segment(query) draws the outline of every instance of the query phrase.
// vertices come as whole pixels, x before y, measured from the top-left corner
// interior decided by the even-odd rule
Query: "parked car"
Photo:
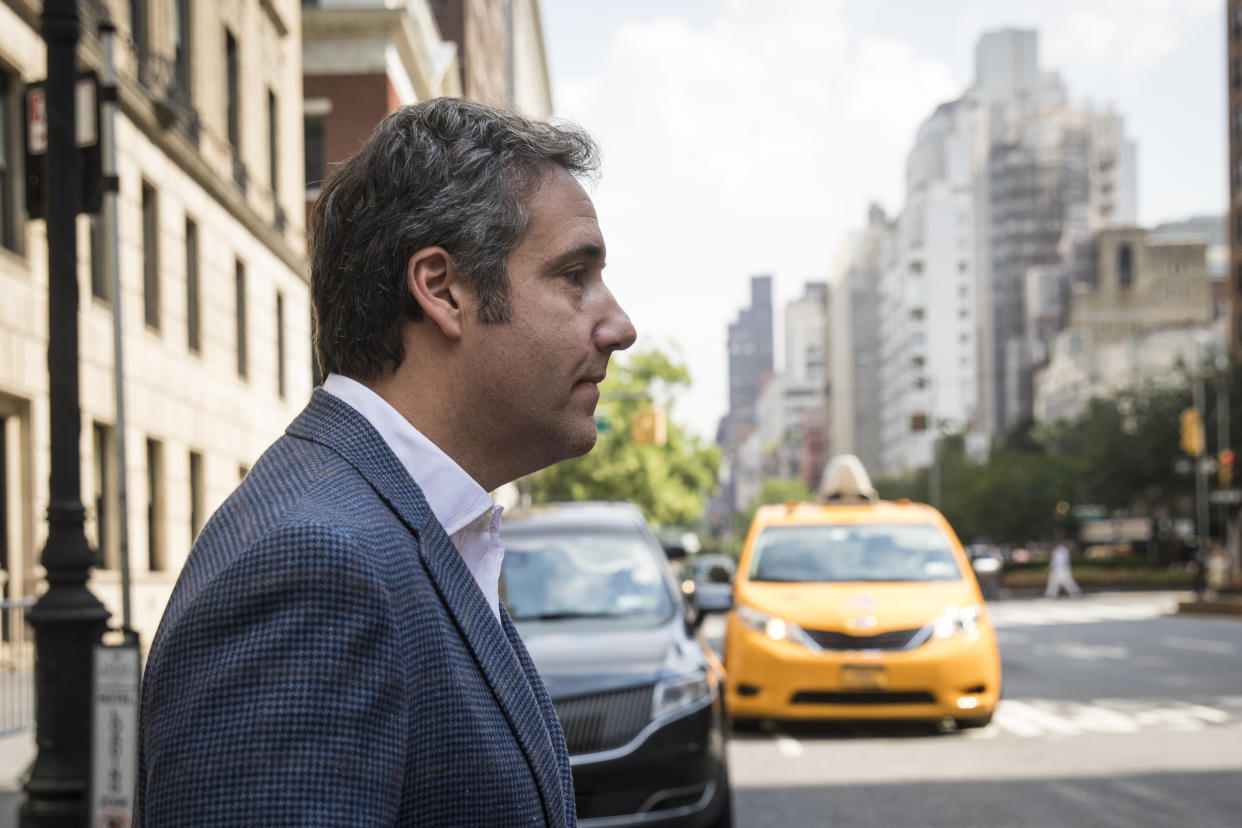
[[[683,592],[690,596],[701,613],[724,612],[730,609],[733,603],[733,590],[732,581],[736,568],[734,560],[729,555],[711,554],[702,554],[686,558],[683,564]]]
[[[763,506],[756,512],[740,558],[734,593],[735,604],[726,625],[727,706],[734,717],[810,719],[953,719],[959,728],[981,727],[990,721],[1001,692],[1000,658],[987,608],[967,558],[951,527],[935,508],[907,501],[880,502],[859,462],[850,458],[834,461],[826,474],[820,502]]]
[[[580,826],[732,826],[730,793],[725,750],[726,734],[723,701],[723,668],[698,630],[699,614],[685,600],[661,545],[638,508],[629,503],[569,503],[538,507],[505,517],[501,532],[506,551],[500,579],[501,599],[515,622],[550,693],[569,747]]]

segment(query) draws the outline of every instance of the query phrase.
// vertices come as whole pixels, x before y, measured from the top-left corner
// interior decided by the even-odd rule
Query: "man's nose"
[[[610,291],[606,290],[604,316],[602,322],[595,328],[595,345],[600,351],[610,352],[628,349],[636,342],[637,333],[627,313],[623,310]]]

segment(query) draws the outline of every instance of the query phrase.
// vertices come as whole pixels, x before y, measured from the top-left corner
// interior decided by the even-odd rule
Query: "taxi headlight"
[[[983,612],[983,607],[979,604],[972,604],[960,607],[954,606],[947,609],[934,623],[934,635],[938,638],[950,638],[959,634],[972,635],[977,633],[979,622]]]
[[[655,687],[652,710],[652,719],[657,720],[694,706],[710,698],[712,693],[712,686],[704,670],[697,671],[661,681]]]
[[[738,618],[741,623],[748,628],[766,635],[773,640],[783,640],[797,643],[805,644],[806,634],[798,625],[775,616],[760,611],[748,606],[738,606]]]

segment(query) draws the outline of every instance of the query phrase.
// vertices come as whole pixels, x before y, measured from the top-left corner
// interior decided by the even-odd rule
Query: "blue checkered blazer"
[[[499,626],[476,583],[411,478],[368,422],[347,404],[320,390],[206,525],[186,562],[151,646],[142,688],[136,826],[575,826],[572,775],[562,733],[547,693],[507,613]]]

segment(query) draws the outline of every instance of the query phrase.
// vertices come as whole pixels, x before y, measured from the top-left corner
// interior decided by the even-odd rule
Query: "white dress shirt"
[[[421,489],[434,515],[443,527],[477,583],[494,616],[500,620],[498,588],[504,549],[499,536],[500,521],[503,510],[480,485],[379,395],[364,385],[343,375],[329,374],[323,384],[323,389],[354,408],[371,423]]]

